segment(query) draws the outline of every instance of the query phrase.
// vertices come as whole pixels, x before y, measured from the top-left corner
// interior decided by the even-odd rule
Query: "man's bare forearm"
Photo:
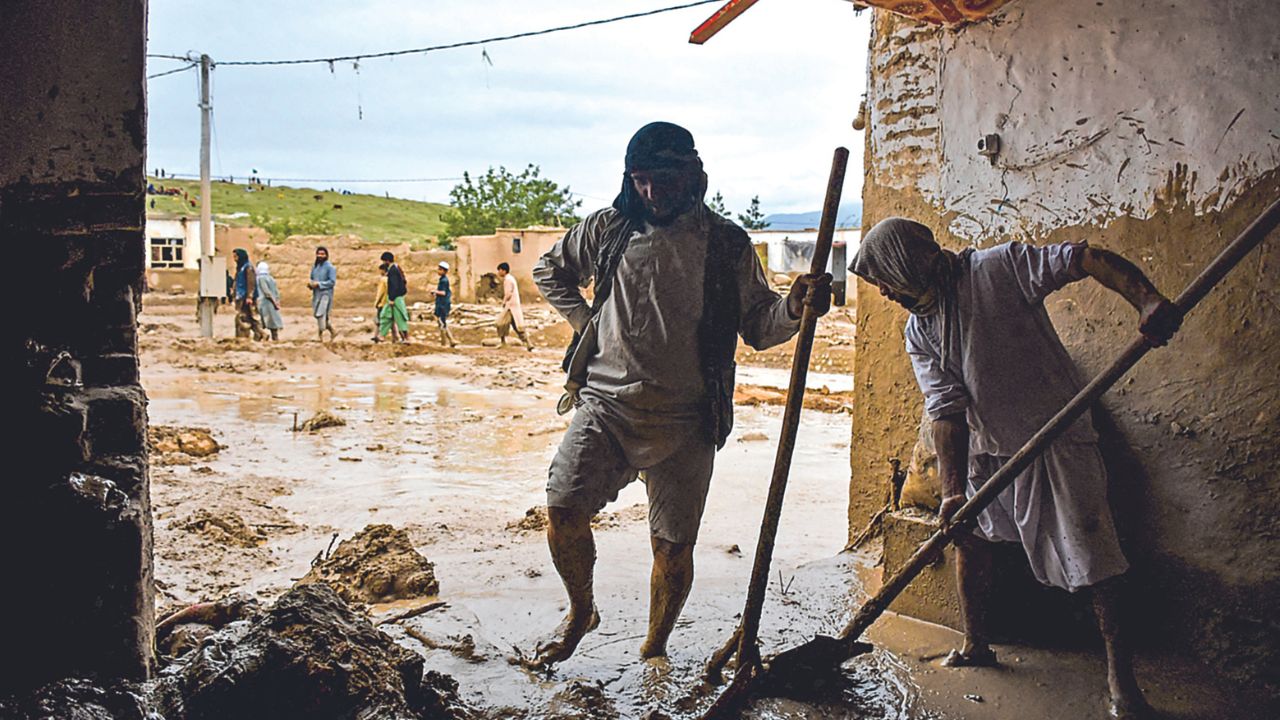
[[[1136,309],[1141,312],[1164,299],[1143,272],[1129,260],[1113,252],[1101,248],[1085,247],[1081,260],[1083,270],[1102,285],[1121,295]]]
[[[969,430],[965,413],[958,413],[937,419],[932,422],[932,434],[939,465],[939,473],[943,498],[964,495],[968,472],[968,456]]]

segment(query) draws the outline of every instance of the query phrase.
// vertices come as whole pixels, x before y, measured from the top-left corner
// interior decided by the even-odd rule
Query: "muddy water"
[[[672,637],[670,661],[642,664],[635,655],[646,626],[649,556],[643,485],[631,485],[608,509],[598,535],[597,598],[604,622],[550,678],[532,676],[506,662],[515,647],[530,650],[563,614],[563,595],[540,533],[506,529],[544,499],[545,472],[566,421],[553,413],[555,372],[531,387],[500,387],[449,364],[475,365],[457,357],[290,366],[288,372],[190,373],[157,369],[146,377],[152,422],[211,426],[227,449],[209,463],[211,474],[197,479],[189,467],[160,470],[156,483],[208,484],[208,491],[185,501],[216,505],[267,479],[285,490],[267,502],[300,528],[272,534],[261,555],[240,560],[241,588],[267,597],[289,586],[336,534],[345,538],[374,521],[405,527],[422,552],[434,563],[448,607],[383,629],[426,657],[428,667],[455,675],[469,699],[488,708],[507,707],[536,716],[581,716],[585,705],[610,706],[619,717],[636,717],[653,708],[680,716],[695,706],[680,702],[694,685],[699,665],[732,629],[740,612],[780,424],[779,408],[740,408],[735,437],[767,437],[742,443],[733,438],[719,456],[696,558],[698,577],[681,623]],[[774,560],[775,573],[761,635],[766,650],[838,627],[846,612],[852,571],[830,560],[846,541],[848,429],[844,416],[805,414]],[[879,652],[852,665],[847,686],[817,704],[768,699],[757,706],[758,717],[920,717],[917,690],[891,656]],[[296,434],[291,427],[322,408],[345,418],[347,426]],[[201,562],[168,568],[191,588],[200,588]],[[785,373],[764,371],[750,382],[785,385]],[[158,531],[158,538],[181,543],[182,535]],[[413,634],[432,640],[430,650]],[[836,380],[815,376],[818,385]]]

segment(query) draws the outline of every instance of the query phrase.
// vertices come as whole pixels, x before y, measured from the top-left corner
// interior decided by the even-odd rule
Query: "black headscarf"
[[[236,260],[237,269],[250,261],[246,250],[239,248],[233,249],[233,254]]]
[[[670,170],[681,170],[701,176],[701,182],[696,181],[690,184],[697,196],[694,200],[700,200],[706,186],[705,174],[691,132],[670,122],[658,121],[645,125],[634,134],[627,146],[624,175],[620,192],[613,202],[613,207],[629,219],[636,222],[642,221],[646,215],[643,202],[636,190],[629,174],[633,171]]]
[[[314,266],[318,267],[324,262],[329,261],[329,254],[327,248],[323,246],[316,246],[316,252],[325,251],[325,259],[323,260],[316,258],[314,262]]]

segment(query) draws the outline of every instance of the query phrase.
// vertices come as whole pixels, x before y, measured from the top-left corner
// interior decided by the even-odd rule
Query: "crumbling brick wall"
[[[7,252],[8,317],[15,327],[10,357],[17,358],[13,395],[6,405],[11,448],[4,486],[6,568],[2,635],[6,664],[0,694],[66,675],[146,678],[152,665],[153,603],[145,395],[139,382],[136,331],[144,265],[145,1],[136,0],[81,3],[68,0],[17,0],[0,5],[0,108],[0,241]]]

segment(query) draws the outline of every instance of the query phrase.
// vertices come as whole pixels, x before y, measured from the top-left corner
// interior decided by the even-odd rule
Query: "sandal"
[[[959,649],[952,649],[943,660],[941,664],[945,667],[957,668],[962,667],[995,667],[999,665],[995,651],[988,647],[968,653],[964,653]]]

